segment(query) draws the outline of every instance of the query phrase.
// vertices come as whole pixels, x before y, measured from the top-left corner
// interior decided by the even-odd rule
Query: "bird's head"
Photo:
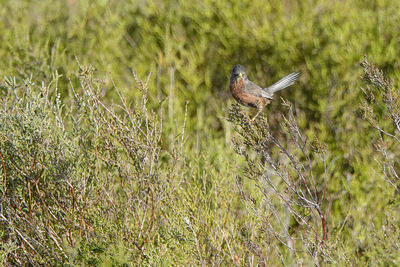
[[[240,81],[242,79],[246,79],[245,67],[241,65],[235,65],[232,70],[231,77],[231,81],[235,81],[233,80]]]

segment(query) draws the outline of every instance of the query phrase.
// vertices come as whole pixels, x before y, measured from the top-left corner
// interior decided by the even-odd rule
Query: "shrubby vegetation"
[[[400,154],[399,49],[400,2],[385,0],[363,1],[160,1],[35,1],[0,1],[0,88],[0,184],[1,204],[0,211],[1,265],[59,265],[220,265],[224,266],[287,265],[399,265],[399,159]],[[249,120],[250,110],[234,104],[227,87],[232,65],[244,64],[252,81],[266,85],[292,71],[302,71],[300,81],[279,94],[253,124]]]

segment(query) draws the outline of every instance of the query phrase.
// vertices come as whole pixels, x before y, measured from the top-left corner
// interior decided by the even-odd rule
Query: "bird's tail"
[[[290,73],[290,74],[284,77],[275,83],[268,87],[263,89],[264,93],[266,93],[266,98],[267,96],[271,97],[274,93],[287,87],[291,85],[299,78],[300,74],[300,72],[293,72],[295,73]]]

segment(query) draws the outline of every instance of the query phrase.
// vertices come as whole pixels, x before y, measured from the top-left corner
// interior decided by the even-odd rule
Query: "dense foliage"
[[[400,44],[400,2],[387,0],[257,1],[193,1],[167,0],[137,1],[101,1],[75,0],[53,1],[0,0],[0,239],[0,265],[55,265],[63,263],[74,265],[156,265],[161,266],[204,265],[240,266],[271,265],[400,265],[400,172],[399,168],[400,122],[399,66]],[[235,104],[228,89],[231,67],[239,63],[246,66],[249,78],[260,85],[266,85],[293,71],[301,71],[301,77],[293,86],[279,93],[276,98],[254,122],[249,121],[250,110]]]

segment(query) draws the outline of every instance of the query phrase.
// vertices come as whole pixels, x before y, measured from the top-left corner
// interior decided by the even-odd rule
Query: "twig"
[[[4,175],[4,195],[6,198],[7,188],[7,174],[5,164],[5,162],[2,154],[0,150],[0,156],[2,163]]]

